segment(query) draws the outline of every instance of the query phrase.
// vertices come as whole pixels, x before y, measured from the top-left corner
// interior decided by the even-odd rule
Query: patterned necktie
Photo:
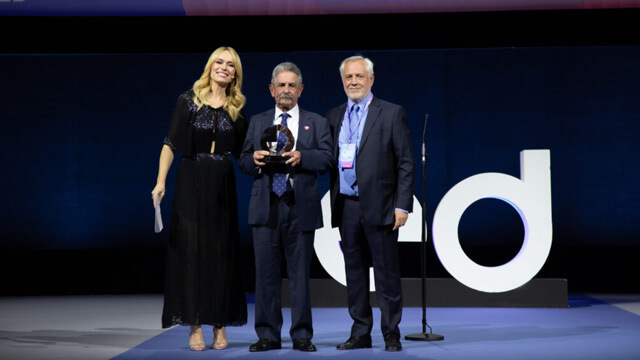
[[[349,127],[350,133],[355,133],[354,137],[357,137],[353,140],[357,143],[357,138],[359,122],[357,121],[359,109],[358,105],[353,105],[353,106],[349,114]],[[355,168],[356,165],[355,160],[355,155],[354,153],[353,163],[351,168],[347,168],[343,169],[343,178],[348,185],[353,188],[357,182]]]
[[[287,183],[286,174],[282,173],[274,173],[273,176],[272,188],[273,192],[280,196],[286,191],[287,187]],[[286,135],[282,132],[278,132],[277,143],[277,149],[283,149],[287,141]],[[290,115],[286,113],[282,113],[282,118],[281,125],[287,127],[287,119]]]

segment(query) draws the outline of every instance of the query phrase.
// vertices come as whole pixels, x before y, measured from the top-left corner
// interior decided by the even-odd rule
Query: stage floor
[[[353,359],[493,359],[583,359],[639,359],[640,353],[640,295],[574,295],[569,298],[569,308],[427,308],[428,321],[434,333],[446,336],[443,341],[431,342],[402,341],[404,348],[400,353],[386,353],[379,329],[379,310],[374,311],[373,349],[338,351],[334,347],[349,337],[350,322],[346,308],[314,308],[314,342],[319,350],[315,353],[301,353],[291,349],[291,342],[288,337],[289,309],[284,309],[283,349],[264,353],[248,353],[248,346],[257,340],[253,328],[253,304],[249,303],[249,323],[243,327],[227,328],[231,348],[220,351],[209,349],[203,352],[188,351],[188,328],[179,326],[168,330],[160,329],[161,295],[119,295],[114,296],[16,297],[0,298],[0,359],[22,360],[33,359],[98,360],[253,358],[266,359],[336,358]],[[401,328],[403,336],[421,332],[421,308],[405,308]],[[211,327],[205,327],[205,341],[210,344],[212,340]]]

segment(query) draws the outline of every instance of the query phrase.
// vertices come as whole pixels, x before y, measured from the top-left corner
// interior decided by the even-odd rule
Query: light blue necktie
[[[273,192],[279,196],[283,195],[287,188],[287,181],[285,173],[274,173],[273,176],[272,188]],[[286,135],[282,132],[278,132],[277,143],[277,150],[283,149],[287,141]],[[281,113],[282,118],[281,125],[287,127],[287,119],[290,115],[286,113]]]
[[[355,134],[356,139],[354,140],[357,144],[358,129],[359,123],[357,120],[358,118],[359,106],[354,104],[349,114],[349,135],[356,133]],[[347,168],[343,169],[343,178],[348,185],[353,188],[357,182],[355,169],[356,163],[356,157],[354,153],[353,163],[351,168]]]

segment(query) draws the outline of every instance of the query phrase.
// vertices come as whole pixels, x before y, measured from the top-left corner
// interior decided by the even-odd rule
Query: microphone
[[[422,333],[414,334],[405,336],[405,340],[428,341],[437,341],[444,340],[444,335],[433,334],[431,326],[428,324],[426,314],[426,243],[427,239],[426,218],[426,170],[426,156],[427,156],[425,143],[426,127],[429,114],[425,114],[425,119],[422,142],[422,222],[421,251],[420,261],[421,265],[422,311]],[[429,333],[426,332],[427,326],[429,329]]]
[[[425,114],[425,120],[423,132],[422,140],[422,163],[424,164],[426,161],[426,151],[425,138],[427,122],[429,115],[430,114]]]

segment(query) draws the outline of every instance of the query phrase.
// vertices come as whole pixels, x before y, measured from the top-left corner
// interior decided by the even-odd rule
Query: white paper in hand
[[[160,205],[158,201],[158,196],[156,196],[154,200],[155,208],[155,232],[158,233],[163,229],[163,225],[161,211]]]

